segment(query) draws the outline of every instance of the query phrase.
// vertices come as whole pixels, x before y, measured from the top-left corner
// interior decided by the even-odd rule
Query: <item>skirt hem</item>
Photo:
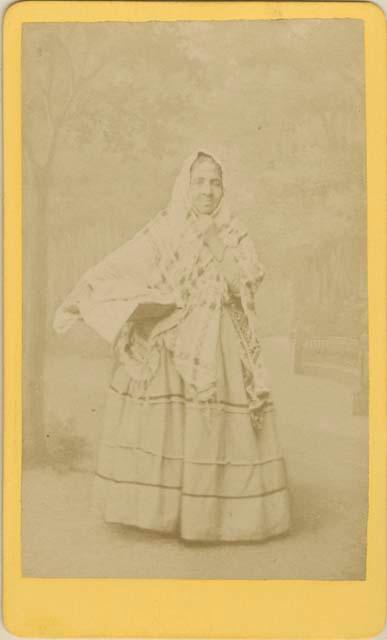
[[[217,538],[207,537],[189,537],[188,535],[182,534],[179,528],[172,529],[153,528],[115,520],[110,520],[105,517],[103,521],[107,524],[118,525],[141,532],[145,532],[151,534],[155,534],[189,544],[211,544],[211,545],[232,543],[237,544],[244,544],[263,543],[270,540],[288,535],[291,531],[290,524],[275,533],[269,533],[254,537],[253,535],[245,538],[221,537]]]

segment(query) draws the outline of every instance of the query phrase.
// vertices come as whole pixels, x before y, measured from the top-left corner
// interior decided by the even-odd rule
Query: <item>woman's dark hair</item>
[[[196,158],[191,166],[190,170],[191,176],[193,170],[195,166],[204,162],[208,162],[209,161],[213,163],[215,165],[219,172],[221,178],[223,178],[222,168],[220,164],[210,155],[204,152],[200,151],[199,151]]]

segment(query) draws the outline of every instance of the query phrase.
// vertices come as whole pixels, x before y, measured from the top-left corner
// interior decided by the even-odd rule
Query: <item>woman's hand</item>
[[[226,281],[230,290],[233,295],[238,295],[240,288],[240,278],[239,269],[238,265],[231,252],[230,249],[226,249],[224,255],[223,259],[219,265],[219,269]]]
[[[211,223],[204,233],[204,238],[206,243],[210,243],[220,236],[218,234],[218,230],[217,226],[213,223]]]
[[[215,224],[212,223],[204,233],[204,241],[207,246],[216,259],[217,261],[221,261],[225,250],[225,246],[223,242],[219,236],[219,231]]]
[[[226,281],[231,291],[234,295],[238,295],[240,282],[239,275],[239,268],[229,248],[225,246],[225,245],[219,236],[219,231],[215,224],[212,223],[205,232],[204,237],[205,243],[208,247],[218,263],[218,269],[222,274]]]

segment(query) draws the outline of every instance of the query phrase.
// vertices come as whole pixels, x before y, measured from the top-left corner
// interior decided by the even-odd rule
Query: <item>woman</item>
[[[103,435],[99,445],[96,469],[96,494],[101,497],[104,520],[178,535],[187,541],[257,541],[283,533],[289,529],[289,504],[285,465],[275,431],[273,402],[266,382],[257,333],[254,295],[264,275],[251,240],[239,220],[229,212],[224,196],[224,180],[222,166],[210,153],[199,151],[187,159],[176,181],[169,205],[132,239],[87,272],[57,312],[54,325],[57,331],[66,331],[77,320],[83,320],[113,345],[115,364],[107,397]]]

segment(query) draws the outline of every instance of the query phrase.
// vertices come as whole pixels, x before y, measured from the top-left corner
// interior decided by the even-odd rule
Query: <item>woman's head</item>
[[[199,152],[196,157],[190,168],[190,176],[189,193],[192,205],[200,214],[210,215],[216,210],[223,196],[223,182],[222,169],[219,163],[210,155],[203,152]]]

